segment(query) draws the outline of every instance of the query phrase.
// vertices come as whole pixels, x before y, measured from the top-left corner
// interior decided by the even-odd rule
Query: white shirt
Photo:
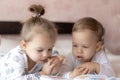
[[[28,70],[28,66],[27,57],[23,50],[19,47],[21,46],[17,46],[17,47],[13,49],[2,57],[0,59],[0,80],[40,80],[39,71],[41,70],[42,66],[42,64],[36,64],[29,72]]]
[[[98,75],[104,75],[108,77],[115,76],[115,75],[110,63],[109,62],[106,56],[106,55],[105,51],[102,50],[100,51],[97,53],[95,53],[97,54],[93,57],[92,62],[96,62],[100,64],[100,71]],[[65,60],[63,67],[62,65],[60,76],[62,75],[62,76],[66,78],[70,78],[69,73],[70,75],[71,70],[72,72],[74,68],[81,64],[81,63],[72,56],[72,54],[69,54],[66,58],[66,62]]]

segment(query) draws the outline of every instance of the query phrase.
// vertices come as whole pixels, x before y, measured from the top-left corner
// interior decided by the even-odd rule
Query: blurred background
[[[0,3],[0,21],[18,21],[23,22],[28,18],[32,15],[31,14],[28,10],[28,7],[32,4],[40,4],[44,6],[46,11],[45,15],[43,17],[48,19],[52,21],[59,22],[74,22],[78,20],[79,18],[89,16],[89,17],[93,17],[101,22],[104,26],[106,30],[105,39],[105,43],[108,49],[111,50],[112,53],[116,54],[120,54],[120,48],[119,50],[120,44],[120,39],[119,35],[120,31],[119,25],[120,27],[120,9],[119,4],[120,6],[120,0],[1,0]],[[0,26],[0,30],[3,27],[5,26]]]

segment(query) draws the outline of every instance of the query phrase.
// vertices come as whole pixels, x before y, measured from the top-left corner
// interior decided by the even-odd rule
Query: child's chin
[[[86,62],[86,60],[84,59],[76,59],[81,63]]]
[[[48,61],[40,61],[36,63],[43,64],[47,62]]]
[[[84,61],[84,58],[78,58],[77,56],[77,60],[80,61]]]
[[[86,60],[84,59],[82,60],[77,60],[81,63],[88,62],[90,62],[90,60]]]

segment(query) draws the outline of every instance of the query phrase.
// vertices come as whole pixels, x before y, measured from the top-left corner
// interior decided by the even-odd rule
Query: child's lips
[[[78,56],[76,57],[80,60],[84,58],[83,56]]]
[[[46,58],[44,58],[39,61],[43,62],[46,62],[50,59],[52,58],[50,57]]]
[[[49,60],[47,59],[44,59],[39,61],[43,62],[47,62]]]

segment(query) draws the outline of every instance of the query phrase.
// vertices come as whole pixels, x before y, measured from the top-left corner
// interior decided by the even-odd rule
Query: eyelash
[[[38,52],[42,52],[44,50],[37,50]]]
[[[73,47],[77,47],[77,45],[73,45]]]
[[[90,48],[87,46],[81,46],[84,48]]]
[[[38,52],[42,52],[44,50],[37,50]],[[52,51],[52,49],[48,49],[48,51]]]
[[[84,48],[90,48],[87,46],[81,46]],[[73,45],[73,47],[79,47],[77,45]]]
[[[52,51],[52,49],[48,49],[48,51]]]

